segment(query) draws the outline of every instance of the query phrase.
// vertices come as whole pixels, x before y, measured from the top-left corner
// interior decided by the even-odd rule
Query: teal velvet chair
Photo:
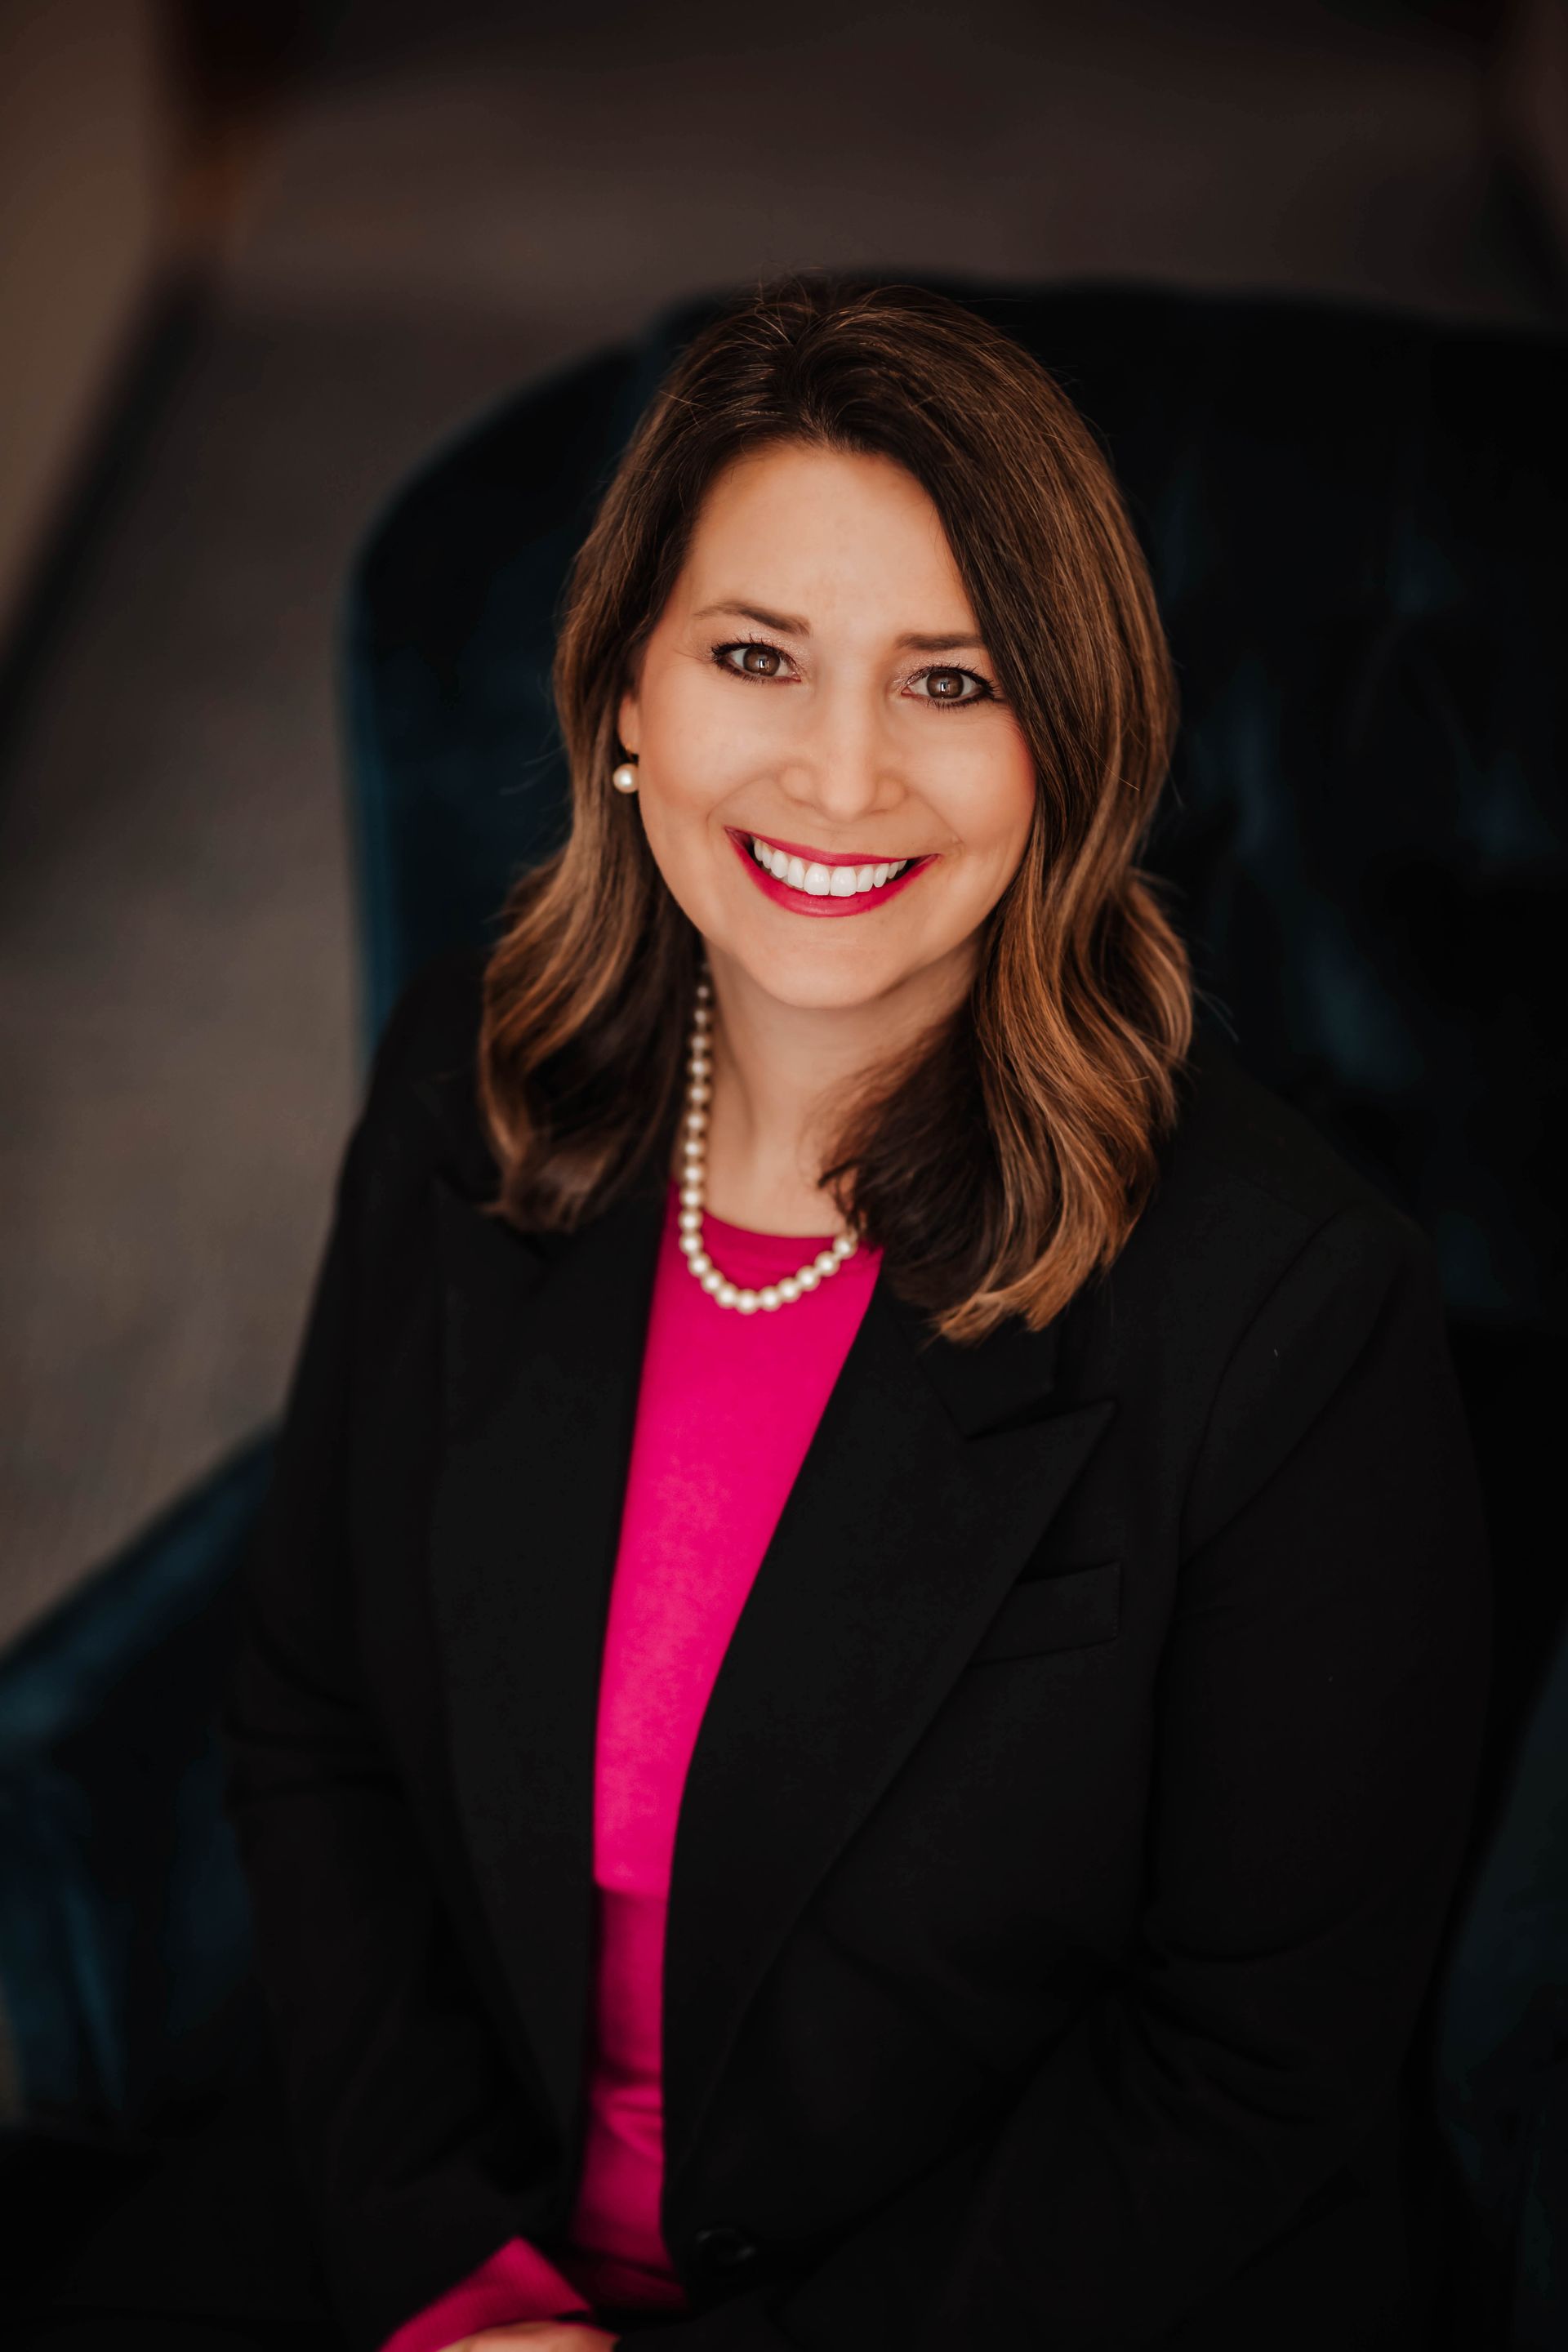
[[[1257,1074],[1301,1107],[1427,1229],[1436,1247],[1498,1546],[1497,1693],[1473,1856],[1413,2065],[1425,2070],[1449,2137],[1453,2345],[1568,2342],[1568,1668],[1550,1476],[1567,1397],[1559,1206],[1568,1084],[1556,1003],[1568,850],[1568,596],[1558,539],[1568,484],[1568,344],[1283,300],[1201,299],[1133,287],[953,290],[1009,326],[1058,373],[1106,440],[1149,551],[1179,667],[1185,724],[1152,860],[1176,885],[1212,1008]],[[10,2124],[8,2179],[42,2179],[58,2146],[145,2147],[261,2079],[242,1881],[217,1802],[213,1722],[235,1573],[267,1473],[266,1435],[0,1661],[0,2111]],[[490,938],[508,878],[560,837],[564,781],[548,693],[553,614],[565,569],[606,472],[670,354],[708,312],[700,304],[511,399],[447,444],[393,500],[366,543],[345,599],[342,672],[358,863],[367,1047],[407,976],[445,946]]]

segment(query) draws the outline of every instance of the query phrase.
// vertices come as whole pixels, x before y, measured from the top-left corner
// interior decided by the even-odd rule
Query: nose
[[[894,746],[876,694],[845,681],[816,696],[780,781],[790,798],[830,824],[846,827],[896,805],[907,789],[896,764]]]

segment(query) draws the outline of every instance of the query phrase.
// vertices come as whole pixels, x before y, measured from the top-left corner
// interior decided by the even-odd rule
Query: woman
[[[1400,2076],[1463,1844],[1484,1692],[1484,1544],[1428,1253],[1419,1234],[1194,1024],[1184,951],[1136,861],[1167,763],[1173,688],[1145,567],[1102,456],[1058,389],[1008,339],[931,295],[795,284],[762,290],[680,360],[613,478],[569,590],[556,679],[574,795],[570,841],[515,889],[494,955],[433,968],[406,995],[380,1049],[292,1396],[226,1718],[232,1787],[300,2166],[340,2323],[353,2345],[427,2352],[461,2342],[584,2352],[632,2331],[670,2352],[1409,2343],[1420,2320]]]

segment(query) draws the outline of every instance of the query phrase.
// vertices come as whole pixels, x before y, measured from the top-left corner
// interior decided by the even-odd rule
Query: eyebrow
[[[781,634],[806,636],[811,634],[808,622],[801,618],[776,613],[735,600],[722,600],[700,610],[694,617],[699,620],[723,615],[736,615]]]
[[[723,600],[700,610],[694,617],[699,620],[723,615],[733,615],[784,635],[810,637],[810,625],[801,617],[780,614],[734,600]],[[964,650],[985,651],[984,642],[979,635],[958,633],[931,633],[906,632],[895,641],[900,650],[935,653]]]

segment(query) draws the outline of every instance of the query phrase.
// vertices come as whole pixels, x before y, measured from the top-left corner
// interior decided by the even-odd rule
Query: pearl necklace
[[[771,1312],[808,1294],[854,1255],[858,1244],[854,1234],[844,1234],[794,1274],[759,1290],[736,1286],[712,1264],[702,1240],[706,1166],[706,1139],[710,1087],[711,985],[706,975],[698,981],[689,1048],[679,1217],[679,1244],[691,1273],[718,1305],[749,1316],[760,1309]]]

